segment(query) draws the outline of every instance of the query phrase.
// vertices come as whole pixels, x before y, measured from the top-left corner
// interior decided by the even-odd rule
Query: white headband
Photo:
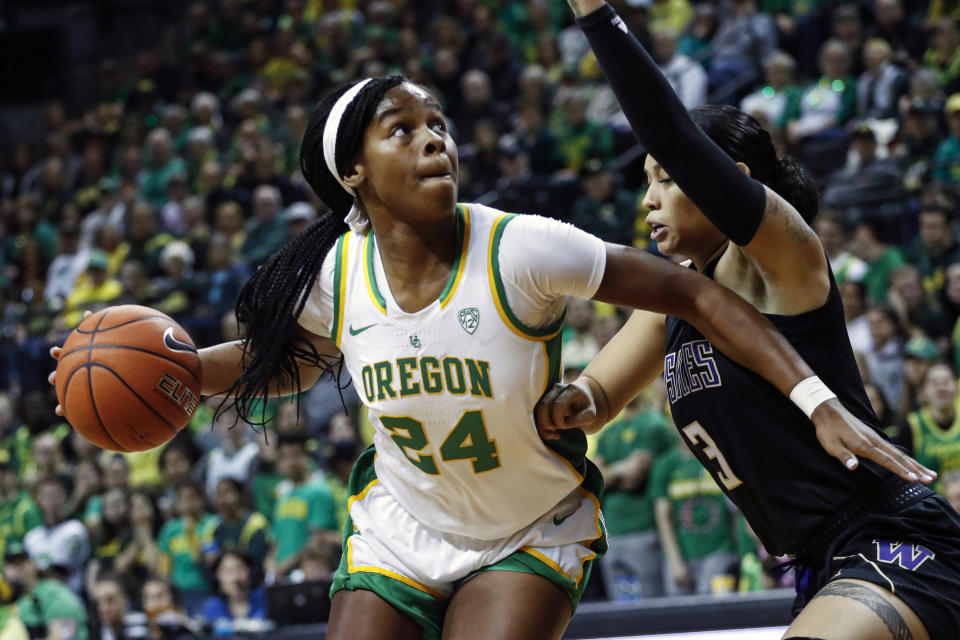
[[[343,180],[337,168],[336,155],[336,147],[341,121],[346,110],[359,93],[373,78],[368,78],[355,84],[336,101],[327,118],[323,132],[322,141],[324,158],[329,171],[349,195],[356,196],[354,190]],[[370,224],[365,215],[354,204],[344,221],[357,233],[364,233]]]

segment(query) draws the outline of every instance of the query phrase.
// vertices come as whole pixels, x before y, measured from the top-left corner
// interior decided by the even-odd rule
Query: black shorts
[[[916,613],[926,628],[931,640],[960,640],[960,516],[942,496],[930,495],[892,514],[870,514],[836,537],[822,563],[799,562],[797,569],[797,598],[794,604],[794,615],[798,614],[823,586],[835,580],[856,579],[876,584],[899,597]]]

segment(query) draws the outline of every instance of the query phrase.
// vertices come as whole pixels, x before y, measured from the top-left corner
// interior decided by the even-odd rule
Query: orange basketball
[[[169,441],[190,421],[199,403],[201,388],[201,360],[189,335],[173,319],[158,311],[137,305],[124,305],[106,308],[84,319],[65,341],[56,371],[56,392],[67,422],[89,441],[104,449],[123,452],[148,450]]]

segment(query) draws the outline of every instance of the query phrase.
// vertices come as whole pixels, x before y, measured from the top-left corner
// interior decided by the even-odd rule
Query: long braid
[[[302,390],[299,366],[306,364],[318,367],[336,376],[342,364],[342,356],[334,359],[320,355],[312,343],[297,332],[297,322],[326,257],[336,241],[348,229],[342,219],[355,200],[328,171],[323,156],[322,134],[328,116],[336,100],[348,90],[348,85],[324,98],[312,114],[301,144],[300,163],[304,176],[314,191],[332,211],[288,243],[262,265],[243,287],[236,305],[236,320],[246,326],[247,336],[243,341],[243,372],[227,392],[226,399],[232,398],[239,418],[252,424],[266,424],[263,402],[274,383]],[[374,80],[363,88],[347,109],[341,121],[336,148],[337,168],[342,174],[360,154],[366,129],[385,93],[404,81],[399,75]],[[260,407],[259,419],[253,413]]]

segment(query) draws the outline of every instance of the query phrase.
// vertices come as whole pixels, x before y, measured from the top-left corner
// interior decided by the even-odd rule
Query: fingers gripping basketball
[[[199,355],[189,335],[171,318],[155,310],[135,305],[125,305],[105,309],[86,318],[66,340],[56,371],[56,391],[66,419],[82,436],[102,448],[117,451],[143,451],[165,443],[190,421],[199,403],[201,384],[201,367]]]

